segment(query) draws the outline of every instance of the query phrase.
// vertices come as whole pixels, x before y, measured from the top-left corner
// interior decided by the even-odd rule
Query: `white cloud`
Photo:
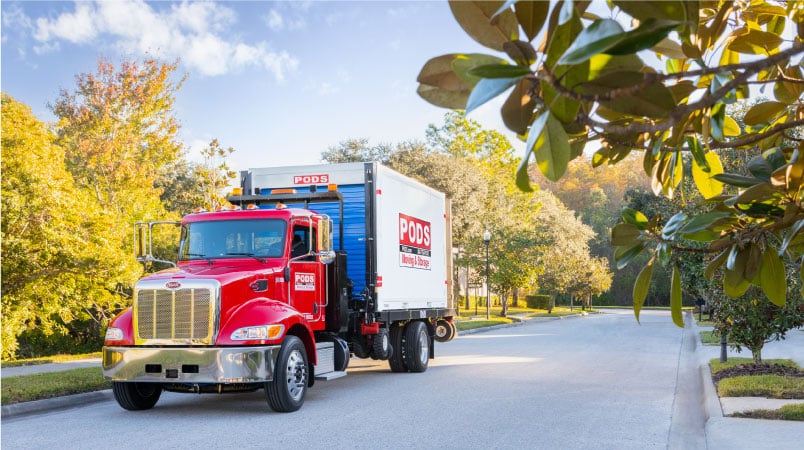
[[[284,22],[283,18],[277,10],[272,9],[269,13],[264,19],[269,28],[275,31],[281,31],[284,27]]]
[[[147,54],[168,58],[179,58],[191,70],[206,76],[216,76],[250,67],[261,67],[272,73],[277,80],[282,81],[288,72],[295,70],[298,65],[298,60],[285,51],[273,51],[267,42],[247,43],[228,37],[226,32],[232,29],[237,19],[234,10],[213,2],[183,2],[158,11],[142,0],[127,1],[98,1],[94,3],[77,2],[73,12],[64,13],[54,18],[38,18],[33,27],[33,36],[37,43],[34,49],[37,53],[58,50],[61,40],[76,44],[87,44],[103,40],[124,53]]]

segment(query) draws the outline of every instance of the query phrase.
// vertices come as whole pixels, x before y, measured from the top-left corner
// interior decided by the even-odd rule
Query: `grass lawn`
[[[794,404],[786,405],[776,410],[759,410],[735,413],[732,417],[779,420],[783,420],[804,421],[804,404],[798,403],[800,404]]]
[[[77,360],[93,358],[102,358],[102,352],[94,352],[96,353],[69,355],[63,354],[43,357],[24,359],[19,359],[11,361],[2,361],[0,364],[0,368],[16,367],[23,366],[72,361]]]
[[[753,375],[751,376],[741,376],[725,378],[720,380],[717,385],[718,395],[722,397],[761,397],[781,399],[804,399],[804,377],[785,376],[775,375]]]
[[[710,361],[711,374],[714,375],[721,370],[743,364],[750,364],[754,362],[751,358],[729,357],[726,363],[721,363],[718,358],[712,359]],[[765,359],[762,363],[777,364],[801,369],[794,361],[787,359]]]
[[[717,332],[713,331],[701,331],[700,334],[703,345],[721,345],[721,340],[720,336]],[[733,345],[733,343],[728,343],[728,345]],[[747,361],[751,363],[751,360]]]
[[[59,372],[36,374],[4,378],[2,382],[2,395],[0,402],[4,405],[67,395],[107,389],[111,389],[111,384],[103,379],[101,368],[97,367],[82,368]]]
[[[509,318],[493,318],[495,319],[487,320],[482,319],[480,320],[466,320],[456,321],[455,324],[458,331],[461,331],[479,328],[492,326],[496,325],[512,323],[514,321]]]

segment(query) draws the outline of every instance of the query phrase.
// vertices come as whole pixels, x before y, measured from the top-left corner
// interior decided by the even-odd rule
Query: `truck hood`
[[[269,260],[265,263],[261,263],[255,260],[231,259],[225,260],[215,260],[211,265],[205,261],[184,263],[177,267],[164,270],[146,276],[142,280],[170,280],[193,279],[216,279],[224,286],[245,278],[249,279],[262,276],[269,276],[281,271],[284,267],[284,260]]]

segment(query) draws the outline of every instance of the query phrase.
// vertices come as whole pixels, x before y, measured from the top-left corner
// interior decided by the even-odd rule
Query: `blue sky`
[[[234,169],[319,162],[321,152],[349,138],[367,138],[371,144],[392,143],[423,138],[428,124],[441,124],[445,110],[430,105],[416,95],[416,75],[428,58],[451,52],[489,52],[469,38],[455,22],[446,1],[258,2],[165,2],[119,1],[89,2],[4,2],[0,3],[2,11],[2,53],[0,89],[29,106],[40,119],[49,122],[54,119],[47,105],[56,99],[60,90],[75,88],[75,74],[95,72],[99,56],[115,62],[152,55],[168,61],[181,58],[180,71],[189,77],[177,95],[176,114],[182,125],[180,137],[192,154],[214,138],[236,150],[229,161]],[[488,104],[470,116],[488,128],[503,129],[499,116],[499,104]]]

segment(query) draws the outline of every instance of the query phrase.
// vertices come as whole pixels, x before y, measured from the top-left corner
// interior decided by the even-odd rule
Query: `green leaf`
[[[671,310],[671,314],[674,324],[680,328],[684,328],[684,324],[682,314],[682,299],[681,278],[678,266],[674,264],[671,280],[670,304]]]
[[[744,116],[743,121],[746,125],[754,126],[769,122],[776,117],[788,107],[788,104],[774,101],[768,101],[756,104],[749,109]]]
[[[535,121],[528,134],[526,149],[534,153],[538,167],[544,176],[553,182],[559,180],[566,170],[571,152],[569,138],[561,124],[550,112],[544,112],[536,122],[547,121],[539,127]]]
[[[704,271],[704,276],[707,280],[711,280],[713,278],[715,271],[716,271],[725,264],[728,257],[730,253],[729,249],[725,249],[708,263]]]
[[[625,33],[614,45],[603,52],[608,54],[619,55],[631,54],[643,50],[651,48],[666,38],[669,33],[679,27],[683,23],[679,21],[650,18],[641,22],[638,28]]]
[[[624,38],[625,33],[622,27],[617,21],[610,19],[598,19],[581,32],[559,60],[557,64],[562,65],[578,64],[586,61],[596,54],[603,53]]]
[[[422,84],[417,88],[417,94],[426,101],[436,106],[451,109],[464,109],[470,94],[470,90],[460,91],[453,91],[438,87]]]
[[[536,51],[530,43],[518,40],[516,41],[509,41],[504,44],[504,50],[506,54],[520,66],[529,66],[535,63],[538,55]]]
[[[644,230],[648,227],[649,222],[647,218],[642,212],[627,207],[622,209],[622,214],[623,221],[629,224],[636,226],[640,230]]]
[[[468,35],[480,44],[498,51],[502,51],[504,42],[518,39],[518,24],[513,11],[505,8],[494,17],[505,3],[497,1],[462,1],[450,0],[449,5],[456,20]]]
[[[760,285],[761,289],[772,303],[780,307],[784,307],[786,302],[786,278],[784,265],[778,254],[771,248],[766,248],[762,255],[762,265],[759,273]]]
[[[521,1],[514,6],[515,14],[518,21],[529,41],[531,41],[538,35],[544,24],[548,14],[550,5],[549,2],[532,1]]]
[[[585,63],[573,66],[559,66],[557,62],[569,46],[574,38],[583,30],[583,25],[578,15],[573,15],[571,20],[557,27],[555,31],[549,33],[550,39],[546,51],[547,56],[545,64],[558,76],[562,76],[561,83],[573,90],[577,84],[587,81],[589,72],[589,64]],[[540,85],[545,103],[550,111],[561,121],[565,123],[573,122],[581,106],[580,102],[558,93],[550,83],[541,80]]]
[[[612,228],[611,236],[611,244],[614,246],[631,246],[638,243],[638,239],[641,234],[639,229],[634,225],[627,223],[619,223]]]
[[[775,169],[772,163],[762,155],[758,155],[750,160],[747,166],[751,174],[756,178],[765,182],[770,182],[772,174]]]
[[[527,80],[523,79],[516,85],[503,105],[501,109],[501,116],[506,127],[520,135],[526,134],[533,117],[536,101],[530,94],[531,83]]]
[[[509,78],[519,78],[534,73],[527,67],[508,64],[492,64],[473,67],[467,72],[471,75],[483,78],[492,79]]]
[[[723,183],[714,177],[723,173],[723,168],[717,153],[711,151],[704,154],[705,161],[709,169],[708,171],[695,160],[692,165],[692,177],[697,188],[706,200],[719,196],[723,193]]]
[[[655,258],[651,258],[647,265],[641,270],[635,282],[632,295],[634,312],[637,322],[639,322],[639,316],[648,292]]]
[[[776,34],[751,28],[747,30],[747,33],[735,37],[727,46],[728,49],[739,53],[755,55],[765,55],[778,48],[783,43],[783,38]]]
[[[526,156],[521,161],[517,169],[516,176],[516,184],[519,189],[524,192],[532,192],[534,191],[530,184],[530,180],[528,172],[529,160],[530,152],[526,152]]]
[[[681,45],[676,42],[669,39],[665,38],[652,47],[651,50],[657,53],[661,54],[670,58],[681,59],[686,59],[687,57],[683,52]]]
[[[632,247],[618,247],[615,251],[614,257],[616,262],[616,266],[618,270],[622,269],[644,250],[644,245],[640,243]]]
[[[671,110],[676,107],[676,102],[671,91],[660,82],[653,82],[634,92],[629,95],[618,95],[608,100],[601,100],[600,104],[612,110],[638,117],[665,118]],[[607,95],[613,90],[629,88],[644,85],[644,74],[640,72],[626,71],[619,71],[606,74],[581,85],[583,93],[591,95]]]
[[[631,16],[641,21],[652,19],[660,19],[680,21],[685,21],[687,17],[686,10],[684,2],[679,0],[673,1],[644,1],[622,0],[616,0],[611,2]]]
[[[800,219],[788,230],[786,235],[779,249],[779,254],[780,256],[784,253],[791,242],[804,226],[804,219]]]
[[[697,232],[703,230],[709,227],[719,220],[726,217],[730,217],[733,213],[729,212],[715,211],[713,212],[697,215],[683,225],[679,231],[682,235]]]
[[[674,234],[680,229],[683,224],[686,217],[685,213],[679,212],[672,216],[665,225],[662,230],[662,237],[665,239],[671,239]]]
[[[758,184],[763,183],[763,181],[755,178],[735,174],[723,173],[712,176],[713,178],[719,181],[729,185],[744,188],[750,187]]]
[[[738,123],[735,119],[729,116],[724,116],[723,127],[722,132],[724,136],[729,137],[735,137],[739,136],[742,132]]]
[[[466,103],[465,113],[467,114],[491,100],[507,90],[518,82],[522,77],[517,78],[511,78],[481,79],[473,89]]]
[[[483,54],[453,54],[453,59],[449,62],[451,70],[460,78],[474,86],[483,78],[469,73],[473,68],[484,65],[501,64],[507,64],[506,60],[495,56]],[[427,84],[434,84],[425,82],[427,81],[418,80]]]
[[[574,0],[564,0],[560,10],[559,18],[558,23],[559,25],[563,25],[573,18],[575,10],[574,9]]]

